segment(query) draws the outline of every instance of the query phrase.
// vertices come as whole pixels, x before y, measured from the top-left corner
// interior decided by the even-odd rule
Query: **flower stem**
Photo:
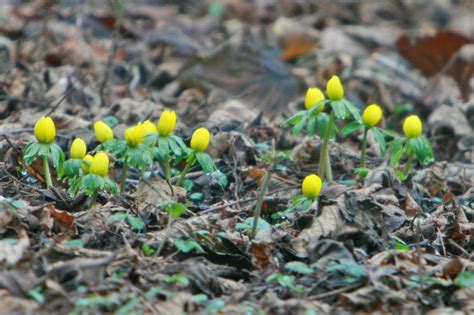
[[[125,192],[126,182],[127,175],[128,169],[128,161],[129,160],[125,159],[122,167],[121,182],[120,189],[120,193],[124,193]]]
[[[366,156],[367,138],[369,128],[365,127],[364,129],[364,133],[362,142],[361,153],[360,166],[361,168],[365,168],[366,164]]]
[[[185,167],[181,173],[179,178],[176,184],[176,186],[182,186],[183,180],[184,182],[185,177],[189,171],[191,167],[194,163],[195,162],[195,158],[191,159],[193,160],[188,161]]]
[[[256,235],[257,231],[258,222],[263,202],[263,198],[265,194],[269,184],[271,176],[271,171],[269,168],[265,174],[263,179],[262,182],[261,188],[258,195],[257,201],[254,212],[254,217],[252,229],[250,237],[250,239],[254,239]]]
[[[52,182],[51,175],[49,167],[48,156],[44,156],[42,157],[43,161],[43,164],[45,179],[47,187],[52,187]]]
[[[98,194],[96,190],[92,195],[91,197],[91,201],[89,207],[90,208],[91,208],[96,204],[97,198],[97,196]]]
[[[166,157],[165,162],[165,175],[167,183],[171,186],[171,164],[170,157]]]
[[[156,256],[159,256],[167,240],[168,240],[172,222],[173,217],[171,211],[169,211],[168,216],[168,221],[165,233],[165,235],[160,244],[158,250],[157,248]]]
[[[332,175],[330,161],[330,156],[328,150],[328,143],[332,132],[332,128],[334,121],[334,111],[331,111],[325,133],[320,154],[318,173],[319,176],[322,180],[327,179],[328,183],[332,183]]]
[[[414,152],[410,149],[408,149],[408,157],[407,164],[406,162],[404,173],[406,177],[411,171],[413,163],[414,157]]]

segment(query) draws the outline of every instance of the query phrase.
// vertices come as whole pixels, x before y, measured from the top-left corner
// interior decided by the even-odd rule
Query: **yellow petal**
[[[422,123],[420,119],[417,115],[411,115],[405,119],[403,126],[403,130],[406,137],[410,138],[417,137],[422,134]]]
[[[82,163],[81,167],[84,173],[84,174],[88,174],[89,172],[90,167],[94,158],[91,155],[87,154],[83,159],[84,162]]]
[[[312,199],[316,198],[319,194],[322,188],[322,182],[319,176],[315,175],[316,174],[312,174],[307,176],[306,176],[302,183],[302,191],[305,196]]]
[[[207,148],[209,144],[211,135],[209,131],[205,128],[199,128],[194,132],[192,136],[190,145],[192,149],[193,149],[200,152],[204,152]]]
[[[343,99],[344,95],[344,90],[341,82],[338,76],[332,76],[330,80],[327,82],[326,91],[327,96],[332,100],[339,100]]]
[[[127,128],[124,133],[124,137],[125,139],[130,145],[135,146],[144,141],[144,137],[143,139],[141,128],[142,130],[142,126],[143,125],[139,124],[138,125],[131,127]]]
[[[54,141],[56,134],[56,129],[53,121],[50,117],[46,116],[44,116],[38,120],[35,125],[34,130],[35,137],[37,138],[38,142],[43,143],[51,143]]]
[[[159,134],[163,136],[167,136],[172,133],[176,125],[176,115],[175,111],[165,110],[161,115],[159,120],[157,124],[157,130]]]
[[[325,98],[324,94],[323,93],[320,89],[314,87],[308,89],[305,98],[305,103],[304,101],[305,107],[308,111],[309,110],[320,102],[324,100]],[[324,110],[324,105],[317,110],[318,113]]]
[[[114,135],[112,129],[105,123],[101,121],[98,121],[94,123],[94,131],[97,139],[100,143],[104,143],[109,140],[113,139]]]
[[[87,151],[87,147],[85,142],[80,138],[76,138],[72,143],[70,149],[70,158],[73,159],[83,159]]]
[[[364,124],[368,127],[373,127],[379,123],[382,118],[382,114],[383,114],[381,107],[376,104],[370,104],[364,111],[362,116]]]
[[[109,164],[109,159],[106,153],[102,152],[98,152],[100,153],[96,153],[92,161],[89,171],[92,175],[93,174],[103,177],[107,176],[108,172]]]

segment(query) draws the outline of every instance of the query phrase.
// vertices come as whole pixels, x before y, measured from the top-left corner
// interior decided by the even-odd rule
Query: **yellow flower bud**
[[[70,158],[73,159],[83,159],[87,151],[87,147],[85,142],[80,138],[76,138],[72,143],[70,149]]]
[[[307,176],[306,176],[302,183],[302,191],[305,196],[312,199],[316,198],[319,194],[322,188],[322,182],[319,176],[315,175],[316,174],[312,174]]]
[[[420,119],[417,115],[412,115],[408,117],[404,120],[403,126],[403,130],[406,137],[410,138],[417,137],[422,134],[422,123]]]
[[[195,150],[200,152],[204,152],[207,148],[209,144],[211,135],[209,131],[205,128],[197,128],[199,129],[195,130],[192,136],[190,146],[191,144],[191,148]]]
[[[105,143],[105,142],[114,138],[113,132],[111,128],[105,123],[101,121],[98,121],[94,123],[94,130],[97,140],[101,143]]]
[[[142,137],[145,137],[150,134],[158,132],[157,131],[157,127],[149,120],[147,120],[141,124],[141,129]]]
[[[306,109],[309,110],[320,102],[324,100],[325,98],[324,94],[323,93],[320,89],[314,87],[308,89],[305,97],[305,101],[304,104]],[[317,110],[317,114],[318,113],[324,110],[324,105]]]
[[[161,115],[159,120],[157,124],[157,129],[158,133],[162,136],[167,136],[172,133],[176,125],[176,115],[175,111],[165,110]]]
[[[89,170],[91,165],[94,158],[90,155],[88,153],[85,157],[84,155],[83,161],[88,163],[82,163],[81,167],[84,173],[87,174],[89,173]]]
[[[56,134],[56,129],[53,120],[48,116],[43,116],[43,117],[39,119],[36,123],[34,128],[34,132],[35,136],[38,141],[38,142],[47,144],[53,142],[55,138]]]
[[[127,128],[124,133],[124,137],[125,139],[130,145],[135,146],[144,141],[141,130],[141,123],[137,125],[132,127]]]
[[[376,104],[371,104],[364,110],[362,118],[364,123],[366,127],[373,127],[379,123],[382,118],[382,110],[380,106]]]
[[[334,75],[331,78],[327,83],[326,89],[326,93],[329,98],[334,101],[335,101],[343,99],[344,95],[344,90],[340,80],[339,77]]]
[[[91,165],[89,171],[92,174],[97,175],[103,177],[107,176],[108,172],[109,164],[109,159],[106,153],[102,152],[98,152],[100,153],[96,153],[91,163]]]

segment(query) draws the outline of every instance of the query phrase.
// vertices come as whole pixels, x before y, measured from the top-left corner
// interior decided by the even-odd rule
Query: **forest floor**
[[[347,314],[351,313],[438,314],[474,314],[474,7],[472,1],[407,1],[270,1],[266,0],[146,1],[84,1],[0,1],[0,314],[26,313],[117,314]],[[53,173],[53,187],[46,189],[41,162],[25,168],[22,151],[34,139],[33,126],[42,115],[52,116],[57,128],[56,142],[66,153],[75,136],[84,139],[90,151],[98,144],[91,124],[103,119],[120,138],[126,127],[147,119],[156,122],[165,108],[177,111],[178,121],[175,133],[187,143],[196,127],[206,127],[213,133],[208,151],[220,172],[208,174],[197,165],[191,169],[183,187],[167,185],[161,165],[155,162],[141,178],[139,171],[130,169],[125,194],[99,194],[97,203],[89,209],[89,199],[82,192],[71,197],[64,182]],[[424,166],[416,162],[408,178],[398,178],[407,158],[402,157],[398,166],[390,166],[389,153],[381,156],[377,139],[369,136],[367,167],[372,170],[363,178],[355,172],[360,160],[362,134],[359,130],[345,137],[339,135],[328,144],[335,181],[324,186],[318,200],[305,211],[290,208],[292,198],[301,193],[301,179],[317,171],[321,144],[319,136],[295,135],[281,123],[302,108],[307,87],[316,86],[324,90],[330,76],[339,75],[345,87],[345,97],[362,111],[371,102],[383,107],[384,118],[380,126],[402,134],[403,118],[414,113],[422,118],[425,136],[432,144],[435,160]],[[264,195],[257,236],[250,239],[251,224],[265,173],[272,172]],[[186,211],[170,225],[162,203],[172,201],[186,205]],[[123,164],[113,159],[109,177],[119,183]],[[178,177],[185,164],[173,164],[172,177]]]

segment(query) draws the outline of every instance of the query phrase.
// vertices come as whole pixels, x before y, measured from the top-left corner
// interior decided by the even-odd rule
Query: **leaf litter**
[[[0,157],[0,309],[5,313],[225,313],[356,313],[377,312],[427,314],[474,312],[473,265],[474,206],[472,50],[473,34],[468,12],[473,10],[471,1],[327,2],[255,1],[213,1],[181,3],[144,1],[125,5],[121,16],[104,2],[3,2],[0,17]],[[175,109],[179,117],[177,132],[187,143],[195,127],[206,126],[214,135],[209,151],[225,177],[208,176],[197,168],[190,170],[187,189],[168,186],[159,167],[152,167],[146,180],[139,183],[141,174],[132,170],[127,180],[127,192],[119,196],[98,195],[98,203],[88,211],[85,196],[70,197],[63,183],[55,180],[54,188],[44,189],[43,166],[36,162],[25,169],[21,151],[32,135],[34,121],[48,113],[58,126],[58,143],[65,151],[78,135],[91,147],[97,144],[90,124],[101,118],[111,124],[116,134],[122,134],[126,126],[148,119],[155,122],[164,108]],[[316,169],[321,143],[318,137],[296,137],[280,126],[283,120],[302,107],[305,87],[322,85],[333,73],[343,76],[350,100],[360,109],[375,101],[385,109],[383,125],[400,131],[402,117],[413,111],[423,116],[437,161],[401,181],[371,141],[367,163],[371,169],[364,181],[353,174],[359,160],[360,136],[352,135],[329,146],[336,182],[323,188],[320,199],[305,212],[287,211],[291,198],[299,193],[301,179]],[[260,228],[254,241],[249,238],[260,182],[267,170],[272,138],[282,158],[273,173],[262,206]],[[187,210],[166,230],[166,215],[160,204],[170,200],[187,203]],[[121,173],[114,170],[109,176],[117,180]]]

